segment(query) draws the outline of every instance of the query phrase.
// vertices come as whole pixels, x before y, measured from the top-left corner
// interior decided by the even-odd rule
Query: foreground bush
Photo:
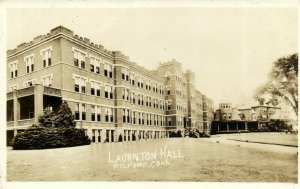
[[[91,142],[88,136],[86,136],[84,130],[80,129],[72,128],[53,128],[37,127],[33,127],[17,134],[13,140],[12,145],[13,149],[16,150],[39,149],[44,149],[57,148],[77,146],[85,145],[89,145]]]
[[[180,137],[182,137],[181,131],[179,129],[177,132],[173,131],[169,133],[169,138]]]
[[[210,137],[210,133],[208,132],[206,132],[202,131],[202,132],[197,129],[193,129],[187,128],[185,131],[185,136],[187,136],[191,138],[204,138],[202,137],[208,138]]]

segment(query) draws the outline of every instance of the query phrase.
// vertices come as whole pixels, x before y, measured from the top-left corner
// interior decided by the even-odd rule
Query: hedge
[[[69,128],[52,128],[38,127],[36,128],[30,128],[18,133],[13,140],[12,144],[13,150],[20,150],[41,149],[45,149],[56,148],[69,147],[85,145],[89,145],[91,142],[88,136],[86,136],[83,129]]]

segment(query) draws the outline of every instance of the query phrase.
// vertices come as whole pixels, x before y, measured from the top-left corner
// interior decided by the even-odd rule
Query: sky
[[[47,33],[58,25],[62,25],[72,30],[80,36],[89,38],[94,43],[103,45],[107,50],[120,50],[133,61],[149,69],[155,69],[159,63],[175,59],[181,63],[183,69],[190,69],[196,73],[196,88],[213,100],[216,108],[220,102],[230,102],[234,104],[243,104],[247,106],[256,104],[252,97],[255,88],[266,81],[273,62],[277,59],[297,52],[298,48],[298,19],[297,8],[251,8],[195,7],[193,8],[123,8],[49,9],[7,9],[7,49],[13,49],[21,43],[30,41],[36,36]]]

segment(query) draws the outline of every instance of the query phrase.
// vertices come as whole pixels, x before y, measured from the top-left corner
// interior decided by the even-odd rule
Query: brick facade
[[[16,49],[7,51],[7,131],[16,133],[18,129],[25,129],[37,121],[38,116],[43,114],[44,109],[56,110],[62,100],[66,100],[76,118],[77,127],[86,129],[86,132],[94,142],[100,142],[127,141],[143,139],[163,138],[168,136],[169,131],[180,131],[184,132],[184,128],[189,127],[196,128],[200,130],[209,130],[210,118],[212,111],[212,101],[195,88],[195,74],[189,70],[183,73],[180,63],[174,60],[160,64],[156,70],[150,71],[129,60],[129,58],[118,51],[109,51],[85,38],[74,35],[72,31],[64,27],[60,26],[51,30],[49,34],[36,37],[31,42],[21,44]]]

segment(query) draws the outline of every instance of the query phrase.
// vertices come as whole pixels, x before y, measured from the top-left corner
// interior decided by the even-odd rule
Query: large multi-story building
[[[170,131],[180,131],[184,132],[184,128],[189,127],[197,128],[201,130],[209,130],[210,119],[203,119],[212,112],[212,101],[195,89],[195,74],[189,70],[184,73],[181,68],[181,64],[174,60],[160,64],[156,70],[148,70],[131,61],[119,51],[109,51],[87,39],[80,37],[65,27],[60,26],[53,29],[46,35],[35,37],[32,42],[20,44],[16,49],[7,51],[7,135],[9,140],[21,129],[25,129],[38,121],[38,117],[43,114],[45,109],[55,111],[57,110],[62,101],[66,101],[75,116],[77,127],[85,129],[88,136],[95,142],[127,141],[168,137]]]

